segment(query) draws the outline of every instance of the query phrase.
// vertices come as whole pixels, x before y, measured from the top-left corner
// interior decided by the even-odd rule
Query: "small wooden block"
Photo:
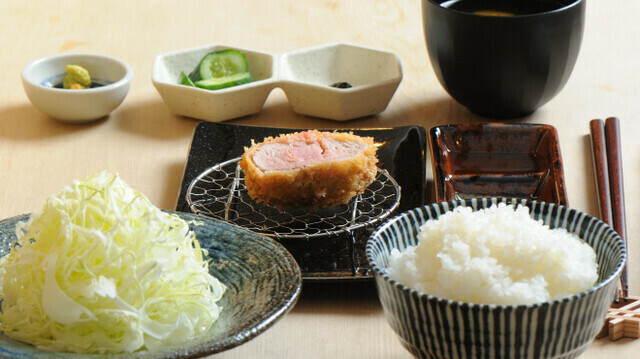
[[[640,338],[640,297],[636,296],[630,296],[625,300],[621,300],[617,303],[614,302],[609,310],[608,310],[603,328],[595,338],[601,338],[608,336],[610,340],[614,341],[624,337],[633,338]]]

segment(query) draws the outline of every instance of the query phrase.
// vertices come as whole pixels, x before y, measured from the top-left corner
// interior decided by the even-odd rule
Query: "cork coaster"
[[[636,296],[629,296],[626,301],[621,299],[618,303],[614,302],[607,313],[604,326],[596,338],[602,338],[607,336],[610,340],[614,341],[624,337],[633,338],[640,338],[640,297]]]

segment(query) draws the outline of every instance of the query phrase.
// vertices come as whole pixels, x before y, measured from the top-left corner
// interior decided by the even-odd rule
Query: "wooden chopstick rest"
[[[626,337],[631,338],[640,338],[640,297],[634,296],[629,296],[625,301],[621,301],[610,308],[607,313],[604,326],[595,338],[600,338],[607,337],[613,341]]]

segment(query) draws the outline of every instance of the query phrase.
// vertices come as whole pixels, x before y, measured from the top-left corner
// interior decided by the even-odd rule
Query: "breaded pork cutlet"
[[[343,132],[321,132],[316,129],[266,138],[262,143],[253,143],[251,147],[245,149],[240,165],[244,172],[244,179],[249,195],[255,200],[281,208],[326,208],[348,203],[353,197],[364,192],[367,187],[374,181],[377,171],[376,147],[372,138],[359,136]]]

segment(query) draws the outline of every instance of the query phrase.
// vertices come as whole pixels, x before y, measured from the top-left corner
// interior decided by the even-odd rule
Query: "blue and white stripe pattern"
[[[367,257],[374,271],[379,295],[387,321],[400,338],[403,345],[415,356],[421,358],[575,358],[585,351],[604,324],[604,318],[615,293],[618,278],[626,258],[626,249],[622,240],[614,230],[603,222],[587,214],[555,204],[519,199],[481,198],[431,204],[406,212],[388,221],[372,234],[366,249]],[[466,205],[476,209],[485,208],[500,202],[529,206],[533,218],[540,219],[552,228],[561,227],[576,234],[594,248],[597,256],[599,279],[594,287],[582,293],[554,301],[529,305],[487,305],[458,302],[439,298],[413,290],[389,277],[385,271],[392,248],[402,249],[416,245],[419,228],[427,220],[436,218],[457,206]]]

